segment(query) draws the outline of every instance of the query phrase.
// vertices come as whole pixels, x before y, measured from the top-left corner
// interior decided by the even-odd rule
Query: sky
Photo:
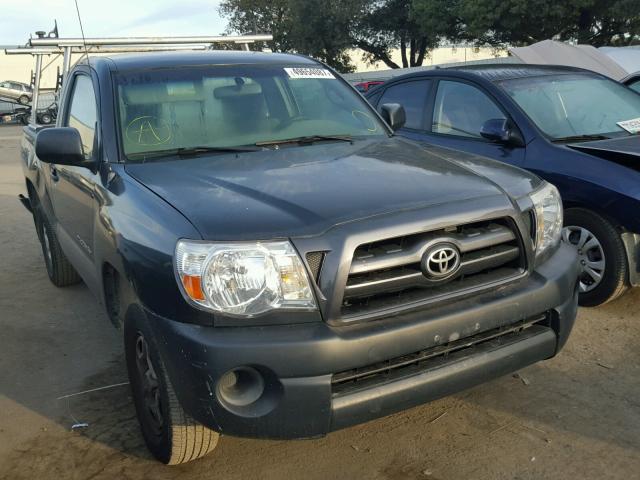
[[[78,0],[84,31],[86,37],[157,36],[218,35],[224,32],[227,22],[218,14],[219,0]],[[57,19],[60,37],[81,37],[74,0],[0,0],[0,45],[24,45],[31,34],[38,30],[50,31]]]

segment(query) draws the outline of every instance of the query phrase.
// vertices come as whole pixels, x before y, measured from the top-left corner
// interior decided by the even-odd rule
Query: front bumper
[[[310,438],[385,415],[451,394],[554,356],[566,343],[577,313],[577,279],[579,268],[574,248],[563,244],[547,262],[526,278],[513,284],[451,303],[386,319],[350,326],[334,327],[322,322],[307,324],[249,327],[206,327],[176,322],[146,311],[158,337],[162,357],[177,395],[183,407],[198,421],[219,432],[232,435],[261,438]],[[416,352],[440,348],[450,342],[502,328],[541,315],[546,314],[547,322],[534,325],[510,340],[484,343],[423,363],[419,371],[362,388],[349,389],[336,393],[332,380],[334,374],[398,358]],[[226,371],[246,365],[260,372],[264,380],[264,394],[253,404],[239,408],[224,406],[216,389],[218,381]]]

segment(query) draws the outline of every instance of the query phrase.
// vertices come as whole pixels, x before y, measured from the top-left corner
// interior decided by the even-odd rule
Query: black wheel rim
[[[141,387],[143,410],[149,426],[154,435],[161,436],[164,424],[160,387],[156,373],[151,360],[148,343],[141,332],[137,333],[135,348],[136,363],[138,378]]]

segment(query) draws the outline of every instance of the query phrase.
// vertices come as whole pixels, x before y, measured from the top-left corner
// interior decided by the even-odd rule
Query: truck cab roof
[[[90,64],[95,67],[106,65],[111,71],[125,71],[143,69],[171,68],[192,66],[233,65],[278,65],[285,64],[308,65],[318,65],[317,61],[301,55],[274,53],[238,51],[218,51],[186,52],[181,51],[177,52],[161,52],[126,54],[93,57],[89,57]],[[86,64],[88,60],[84,59],[78,65]]]

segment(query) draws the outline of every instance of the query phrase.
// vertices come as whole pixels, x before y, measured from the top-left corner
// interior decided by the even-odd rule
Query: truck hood
[[[471,168],[449,160],[438,151],[431,152],[415,143],[395,137],[389,139],[363,140],[350,143],[328,143],[248,153],[200,156],[195,158],[125,165],[126,172],[178,210],[193,223],[205,239],[215,240],[265,239],[316,235],[338,224],[378,215],[439,204],[501,194],[505,195],[504,190]],[[511,171],[496,164],[489,169]],[[448,157],[456,157],[449,150]]]
[[[620,164],[640,172],[640,135],[634,135],[618,138],[578,143],[574,143],[567,145],[569,148],[597,157]]]

